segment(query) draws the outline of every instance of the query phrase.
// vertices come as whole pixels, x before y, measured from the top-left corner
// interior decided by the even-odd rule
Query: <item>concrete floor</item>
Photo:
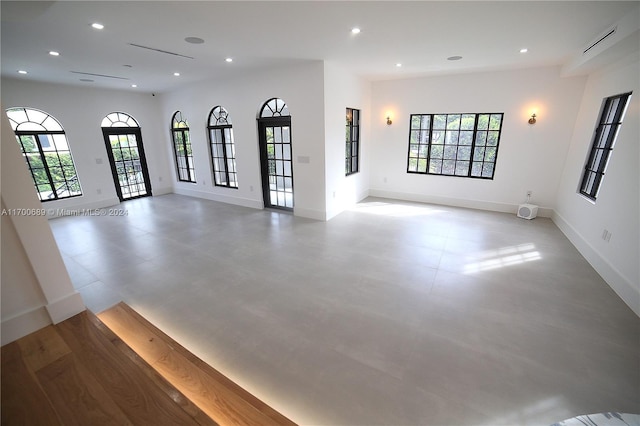
[[[370,198],[327,222],[175,195],[130,200],[118,206],[127,216],[82,216],[53,219],[51,225],[74,284],[91,310],[97,312],[123,300],[201,358],[301,425],[548,425],[577,415],[610,411],[640,413],[640,319],[625,305],[549,219],[522,220],[514,215]]]

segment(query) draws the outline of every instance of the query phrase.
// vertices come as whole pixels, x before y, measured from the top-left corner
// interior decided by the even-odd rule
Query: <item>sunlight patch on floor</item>
[[[379,202],[363,202],[356,204],[353,208],[349,209],[352,211],[377,215],[396,217],[424,216],[442,213],[446,213],[446,210],[437,209],[432,207]]]
[[[534,244],[529,243],[515,246],[509,246],[483,252],[478,255],[479,260],[475,262],[469,263],[464,266],[463,273],[468,274],[485,271],[520,264],[527,262],[539,260],[542,258],[540,254],[536,249]]]

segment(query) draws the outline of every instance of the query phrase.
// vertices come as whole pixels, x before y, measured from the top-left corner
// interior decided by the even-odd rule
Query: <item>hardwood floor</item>
[[[1,418],[3,426],[14,425],[194,425],[294,424],[187,351],[124,304],[120,304],[102,314],[109,327],[98,316],[86,311],[59,324],[47,327],[2,347],[2,409]],[[127,337],[123,339],[117,335],[117,331],[124,331]]]

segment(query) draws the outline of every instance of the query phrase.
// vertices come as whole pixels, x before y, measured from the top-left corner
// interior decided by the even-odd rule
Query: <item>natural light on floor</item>
[[[421,216],[445,213],[445,210],[438,209],[433,207],[400,204],[381,202],[365,202],[357,204],[349,210],[353,211],[385,216],[398,217]]]
[[[468,274],[490,270],[542,259],[540,254],[535,248],[534,244],[528,243],[515,246],[509,246],[500,248],[495,250],[491,250],[480,253],[475,256],[478,258],[476,262],[465,264],[463,273]]]

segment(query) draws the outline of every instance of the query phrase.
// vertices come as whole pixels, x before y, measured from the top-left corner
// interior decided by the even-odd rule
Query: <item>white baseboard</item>
[[[294,214],[295,216],[307,218],[320,221],[327,221],[327,215],[325,211],[316,210],[312,209],[299,208],[294,206]]]
[[[509,213],[516,214],[518,208],[518,204],[503,203],[487,201],[428,195],[424,194],[407,193],[377,189],[369,189],[369,196],[418,202],[440,205],[459,207],[482,210]],[[538,216],[543,217],[551,217],[553,209],[544,207],[539,207]]]
[[[604,258],[579,234],[575,228],[571,225],[558,213],[555,210],[551,218],[556,225],[605,281],[628,306],[640,317],[640,288],[635,285]]]
[[[46,309],[54,324],[61,322],[85,310],[86,308],[81,296],[78,292],[75,291],[62,298],[52,302],[46,305]]]
[[[7,344],[52,324],[51,319],[45,307],[41,305],[40,307],[29,310],[13,316],[13,317],[2,320],[1,327],[1,345]]]
[[[173,189],[173,193],[199,198],[231,204],[258,209],[262,209],[264,204],[260,201],[233,196],[229,196],[191,189],[179,188],[177,187]]]

